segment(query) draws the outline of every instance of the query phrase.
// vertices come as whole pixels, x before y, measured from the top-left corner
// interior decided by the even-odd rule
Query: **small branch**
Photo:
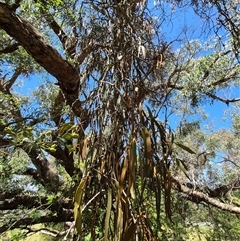
[[[215,87],[225,83],[229,81],[234,78],[239,78],[238,75],[238,74],[239,73],[235,72],[230,75],[220,79],[213,83],[208,85],[208,87],[212,88],[210,87],[214,86],[215,86]]]
[[[46,18],[47,22],[48,20],[49,25],[52,29],[56,35],[57,35],[63,46],[64,48],[66,43],[67,37],[67,35],[65,33],[55,20],[52,15],[48,15]]]
[[[29,237],[29,232],[31,236],[33,232],[34,233],[40,232],[44,234],[46,234],[53,237],[59,237],[65,235],[66,231],[62,231],[62,232],[52,229],[45,227],[37,229],[33,229],[28,227],[25,229],[28,230],[28,235]]]
[[[102,192],[106,190],[101,190],[101,191],[94,195],[85,205],[82,209],[82,213],[90,203]]]
[[[104,8],[101,9],[96,6],[97,5],[93,3],[93,0],[90,0],[89,2],[91,7],[97,12],[101,13],[102,15],[108,18],[111,17],[107,15],[109,14],[106,13]]]
[[[64,241],[68,239],[67,238],[69,235],[72,229],[74,229],[75,226],[75,222],[73,221],[70,227],[67,231],[65,237],[63,239]]]
[[[228,103],[232,103],[240,101],[240,98],[226,99],[224,99],[220,97],[210,93],[205,93],[206,95],[216,100],[218,100],[228,105],[230,104]]]
[[[1,50],[0,49],[0,54],[6,54],[11,53],[17,50],[20,45],[19,43],[15,43],[10,45],[9,45],[5,48]]]
[[[81,53],[77,58],[77,62],[80,66],[81,65],[88,55],[94,51],[95,50],[99,48],[104,47],[98,44],[92,44],[91,42],[88,46],[83,49]]]
[[[40,10],[43,12],[43,15],[46,15],[46,19],[49,25],[54,32],[58,37],[62,44],[63,48],[67,54],[71,57],[73,57],[76,53],[76,48],[78,36],[77,35],[75,28],[72,28],[72,33],[75,35],[69,36],[67,35],[59,25],[54,18],[50,13],[45,13],[43,9]]]
[[[6,82],[5,87],[6,91],[10,94],[10,89],[15,82],[16,80],[22,72],[22,68],[20,67],[18,67],[15,71],[13,75],[10,80]]]

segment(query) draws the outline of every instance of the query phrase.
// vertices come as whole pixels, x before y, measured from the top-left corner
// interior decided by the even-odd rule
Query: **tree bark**
[[[63,210],[60,214],[58,211],[57,215],[51,214],[53,215],[45,215],[38,218],[33,218],[29,217],[20,219],[16,221],[9,221],[8,223],[1,226],[0,227],[0,233],[2,233],[8,230],[12,230],[16,228],[23,228],[29,226],[27,225],[32,225],[40,223],[58,223],[62,222],[73,221],[73,214],[72,210]]]
[[[6,33],[12,37],[32,56],[35,61],[39,64],[48,72],[56,78],[61,89],[64,97],[68,105],[70,105],[76,116],[83,117],[84,115],[86,119],[86,111],[82,110],[82,106],[79,100],[79,84],[80,78],[77,69],[72,66],[69,62],[63,59],[59,52],[47,43],[41,35],[38,30],[25,20],[16,14],[9,5],[0,2],[0,28],[6,31]]]
[[[12,198],[6,198],[5,200],[4,196],[0,196],[0,210],[13,210],[22,207],[25,209],[30,209],[36,207],[38,207],[39,210],[44,209],[42,210],[46,209],[46,205],[50,206],[49,205],[49,202],[48,197],[41,197],[38,195],[31,195],[25,194],[27,195],[19,195],[15,196]],[[73,207],[73,201],[70,199],[61,199],[60,202],[56,200],[52,202],[50,207],[48,208],[53,211],[58,211],[59,208],[72,209]],[[12,194],[7,194],[10,195]]]
[[[222,202],[217,199],[210,197],[206,194],[202,192],[191,189],[182,184],[180,181],[175,178],[172,177],[173,187],[176,190],[184,195],[184,197],[193,202],[197,203],[204,202],[220,209],[224,211],[227,211],[231,213],[240,214],[240,207],[237,207],[232,205],[226,204]]]

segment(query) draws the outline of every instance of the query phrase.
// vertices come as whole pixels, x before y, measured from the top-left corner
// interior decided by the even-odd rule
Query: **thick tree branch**
[[[72,177],[74,173],[74,171],[79,171],[79,169],[76,169],[74,166],[74,164],[73,153],[69,153],[68,149],[67,151],[67,146],[66,148],[65,146],[66,150],[62,150],[62,148],[58,146],[57,146],[56,150],[52,152],[49,151],[50,154],[54,157],[59,160],[62,165],[65,169],[68,174]]]
[[[228,105],[230,103],[232,103],[240,101],[240,98],[226,99],[222,98],[211,93],[207,93],[205,94],[213,99],[218,100]]]
[[[193,202],[197,203],[204,202],[220,209],[224,211],[226,211],[237,214],[240,214],[240,207],[236,207],[228,204],[223,203],[220,201],[209,196],[210,195],[205,194],[202,192],[191,189],[182,184],[180,181],[175,178],[172,177],[173,188],[184,195],[184,197]]]
[[[69,221],[73,221],[73,214],[72,210],[62,210],[62,211],[57,213],[57,215],[53,215],[55,214],[50,215],[42,216],[36,219],[37,218],[33,218],[27,217],[29,218],[23,218],[16,221],[11,222],[11,221],[7,224],[0,226],[0,233],[7,232],[5,231],[11,230],[17,228],[23,228],[29,226],[27,225],[32,225],[40,223],[57,223]]]
[[[0,138],[0,148],[4,148],[9,146],[12,144],[9,142],[10,141],[2,138]],[[0,125],[0,132],[2,128]],[[5,126],[2,127],[5,128]]]
[[[11,36],[18,41],[35,60],[50,73],[58,79],[64,90],[68,93],[74,94],[78,94],[78,86],[79,76],[77,71],[72,65],[62,58],[60,54],[46,42],[36,28],[35,28],[26,21],[17,15],[9,9],[8,5],[0,3],[0,27],[4,30]]]
[[[224,197],[230,190],[234,191],[235,190],[239,190],[240,188],[240,179],[238,179],[228,184],[224,185],[221,186],[217,188],[212,190],[208,190],[210,198],[211,197]]]
[[[37,168],[38,174],[43,181],[44,182],[44,186],[49,190],[50,190],[56,193],[60,186],[64,185],[64,181],[60,179],[60,178],[54,169],[50,164],[46,158],[42,155],[41,151],[39,151],[33,148],[30,148],[32,149],[28,152],[27,152],[32,162],[35,166]]]
[[[30,208],[38,207],[38,209],[46,209],[46,206],[48,206],[48,210],[49,209],[53,211],[57,211],[61,208],[67,209],[71,209],[72,207],[72,203],[73,203],[71,199],[68,199],[56,200],[49,204],[49,202],[48,197],[41,197],[38,195],[17,195],[12,198],[8,198],[1,201],[0,202],[0,210],[12,210],[16,209],[20,207],[23,207],[27,209],[32,209]]]
[[[0,28],[4,30],[11,36],[21,44],[25,49],[42,67],[56,78],[67,102],[72,108],[75,114],[80,117],[86,117],[87,112],[82,113],[82,107],[80,102],[78,98],[79,84],[79,76],[78,72],[70,63],[63,59],[59,53],[45,41],[41,35],[36,28],[20,17],[13,12],[9,6],[3,3],[0,3]]]
[[[9,94],[10,96],[11,92],[10,94],[10,89],[13,85],[19,76],[22,72],[22,68],[20,67],[18,67],[15,71],[12,77],[11,78],[11,79],[6,82],[5,87],[7,94]]]
[[[43,185],[44,187],[45,185],[43,181],[38,173],[38,171],[36,169],[32,168],[27,168],[24,172],[20,174],[21,176],[21,174],[24,175],[28,175],[30,176],[39,183]]]
[[[57,192],[60,186],[61,186],[65,183],[64,182],[58,175],[47,159],[42,155],[41,151],[39,151],[32,147],[30,151],[29,151],[27,147],[25,149],[24,143],[23,145],[19,145],[18,147],[23,149],[29,156],[29,157],[36,168],[37,169],[29,168],[23,173],[22,174],[30,175],[31,176],[40,183],[48,190],[50,191]],[[12,145],[10,141],[0,138],[0,147],[3,148]]]

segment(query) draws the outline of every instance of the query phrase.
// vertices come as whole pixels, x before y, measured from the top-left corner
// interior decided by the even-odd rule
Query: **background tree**
[[[41,226],[56,237],[69,237],[74,225],[67,223],[75,220],[75,226],[79,236],[94,240],[157,240],[171,235],[170,229],[178,230],[186,225],[186,210],[189,200],[197,204],[202,203],[236,214],[240,213],[238,202],[233,202],[233,192],[239,189],[238,171],[239,113],[232,111],[233,129],[205,132],[202,123],[205,114],[202,108],[207,101],[222,102],[228,105],[240,100],[236,97],[224,98],[224,91],[233,86],[239,86],[238,42],[239,18],[233,14],[239,12],[237,1],[189,2],[177,1],[155,2],[155,7],[145,1],[41,1],[23,1],[8,1],[0,2],[1,56],[0,109],[1,185],[0,206],[3,216],[0,229],[1,233],[20,227],[24,234],[36,232],[32,224],[61,223],[61,232]],[[175,17],[174,11],[193,7],[200,17],[209,17],[209,34],[214,36],[205,42],[180,36],[169,41],[162,28]],[[36,76],[43,79],[29,97],[17,89],[17,80],[30,78],[36,82]],[[201,113],[196,121],[189,121],[190,117],[196,118],[196,113]],[[213,9],[214,15],[206,15],[207,11]],[[225,33],[224,38],[219,39],[219,33]],[[164,222],[163,212],[169,218]],[[220,31],[218,26],[226,29]]]

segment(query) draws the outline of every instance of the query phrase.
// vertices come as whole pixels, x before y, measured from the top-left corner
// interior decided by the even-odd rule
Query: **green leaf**
[[[87,180],[87,177],[86,177],[82,179],[77,188],[76,191],[74,199],[74,216],[75,226],[79,235],[81,236],[82,230],[82,199],[84,191],[84,187]]]
[[[65,123],[60,127],[58,132],[61,137],[64,133],[65,133],[69,131],[73,125],[72,123]]]
[[[186,171],[188,170],[188,168],[184,162],[184,161],[178,158],[176,158],[176,163],[179,168],[186,176],[189,180],[191,180],[188,175]]]
[[[190,148],[178,142],[174,142],[175,144],[184,150],[190,153],[191,154],[196,154],[196,152],[195,152]]]
[[[108,192],[107,208],[105,220],[104,236],[104,241],[107,241],[108,240],[108,236],[109,228],[110,217],[112,206],[112,192],[110,188],[109,187]]]
[[[54,203],[56,199],[55,196],[51,195],[47,197],[47,203],[49,204],[53,204]]]
[[[40,211],[36,210],[32,210],[34,211],[30,212],[29,216],[34,220],[32,221],[37,221],[41,216],[41,215]]]
[[[68,133],[66,133],[61,137],[68,141],[69,140],[73,139],[72,138],[72,134],[67,132]]]

